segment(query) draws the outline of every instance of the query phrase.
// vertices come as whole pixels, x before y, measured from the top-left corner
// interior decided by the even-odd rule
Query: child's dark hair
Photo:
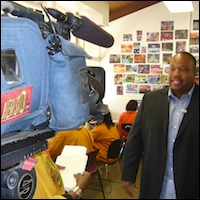
[[[115,125],[115,124],[112,120],[111,113],[110,112],[106,114],[102,117],[104,117],[103,121],[106,125],[109,130],[110,128],[110,127]]]
[[[126,107],[126,111],[136,111],[138,106],[138,102],[135,100],[131,100],[127,103]]]

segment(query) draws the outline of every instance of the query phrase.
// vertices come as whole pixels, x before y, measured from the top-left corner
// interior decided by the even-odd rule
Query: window
[[[5,50],[1,50],[1,68],[3,73],[5,77],[5,79],[8,84],[12,84],[20,81],[21,79],[21,74],[18,61],[14,50],[12,49],[9,49]]]

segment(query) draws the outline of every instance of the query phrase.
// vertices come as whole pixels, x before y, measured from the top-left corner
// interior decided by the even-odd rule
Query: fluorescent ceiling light
[[[175,13],[188,12],[192,12],[194,10],[193,6],[192,1],[163,1],[163,2],[171,13]]]

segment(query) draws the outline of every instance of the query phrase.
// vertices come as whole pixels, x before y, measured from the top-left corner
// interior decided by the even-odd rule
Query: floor
[[[138,192],[134,194],[136,195],[133,197],[129,195],[125,192],[120,180],[121,178],[121,159],[114,164],[109,166],[108,170],[109,170],[110,175],[111,183],[107,180],[102,180],[102,182],[105,194],[105,198],[108,199],[138,199],[139,193],[139,189],[141,170],[141,162],[140,165],[139,170],[136,181],[136,185],[138,189]],[[96,173],[87,187],[83,192],[83,199],[103,199],[103,197],[98,176]],[[106,179],[108,178],[108,174],[106,171],[105,165],[99,164],[99,169],[100,175],[102,179]]]

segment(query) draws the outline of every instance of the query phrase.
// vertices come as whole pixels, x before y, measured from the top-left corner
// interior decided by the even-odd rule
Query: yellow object
[[[65,192],[61,176],[59,170],[53,161],[48,154],[47,151],[43,151],[33,156],[36,160],[37,158],[37,162],[35,166],[36,178],[36,189],[34,194],[33,199],[58,199],[58,198],[62,199],[66,197],[60,196],[65,193]]]

